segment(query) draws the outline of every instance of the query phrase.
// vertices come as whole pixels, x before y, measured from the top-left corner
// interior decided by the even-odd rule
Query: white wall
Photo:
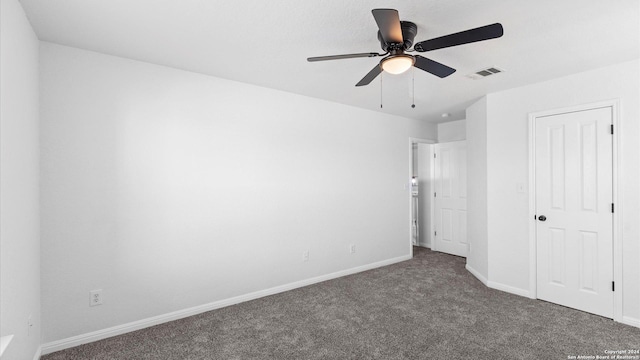
[[[467,234],[470,246],[467,258],[467,268],[480,279],[486,282],[488,275],[488,241],[487,218],[488,203],[487,194],[487,98],[484,97],[466,109],[467,159]]]
[[[467,129],[465,120],[459,120],[442,123],[437,124],[438,142],[446,142],[457,141],[466,139],[466,133]]]
[[[406,120],[409,121],[408,128],[408,132],[412,134],[421,134],[423,140],[431,141],[435,142],[437,139],[437,125],[426,121]]]
[[[2,357],[3,360],[33,358],[40,344],[40,272],[39,201],[39,164],[38,53],[38,41],[18,0],[1,0],[0,6],[0,186],[0,336],[14,335],[13,340]],[[30,315],[34,325],[28,330],[27,321]]]
[[[408,171],[410,167],[409,137],[432,138],[436,128],[407,119],[231,81],[51,44],[41,43],[42,199],[43,339],[45,343],[366,264],[410,255]],[[89,290],[104,289],[104,306],[89,307]],[[310,262],[301,261],[304,250],[310,250]],[[356,255],[348,254],[351,243],[356,244]]]
[[[517,183],[528,184],[528,113],[597,102],[602,100],[619,99],[621,106],[620,121],[621,147],[621,163],[624,173],[622,180],[622,203],[616,208],[623,211],[622,221],[623,225],[622,240],[623,254],[623,316],[630,321],[640,322],[640,233],[640,178],[639,173],[640,161],[639,60],[628,62],[488,95],[487,102],[488,216],[489,280],[527,293],[529,288],[529,248],[528,227],[530,219],[528,211],[528,194],[516,192]]]

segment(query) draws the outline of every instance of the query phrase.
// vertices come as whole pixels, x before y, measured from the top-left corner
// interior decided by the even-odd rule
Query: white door
[[[613,266],[612,161],[611,108],[607,107],[537,118],[535,122],[536,135],[535,154],[537,261],[537,298],[607,317],[613,318]]]
[[[440,143],[435,145],[435,190],[434,197],[435,201],[434,212],[434,250],[460,256],[466,257],[468,252],[468,246],[466,230],[467,226],[467,188],[466,165],[466,141],[456,141],[447,143]]]

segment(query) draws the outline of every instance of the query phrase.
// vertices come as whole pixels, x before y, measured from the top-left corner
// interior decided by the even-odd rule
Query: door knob
[[[546,216],[542,215],[541,214],[538,218],[539,221],[546,221]]]

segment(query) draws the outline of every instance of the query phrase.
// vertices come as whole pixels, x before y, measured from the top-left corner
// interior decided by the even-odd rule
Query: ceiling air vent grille
[[[469,78],[476,80],[480,79],[500,73],[504,72],[504,70],[500,68],[496,67],[487,67],[489,68],[482,69],[470,74],[466,75]]]

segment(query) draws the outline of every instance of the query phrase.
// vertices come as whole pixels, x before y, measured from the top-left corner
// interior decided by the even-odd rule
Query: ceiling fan
[[[377,35],[384,53],[380,54],[375,52],[313,57],[306,58],[309,62],[355,58],[385,56],[376,66],[355,85],[362,86],[367,85],[383,71],[393,74],[401,74],[413,66],[441,78],[447,77],[457,70],[419,55],[410,55],[404,52],[409,51],[423,52],[470,43],[501,37],[504,29],[500,23],[496,23],[432,39],[419,42],[413,45],[414,39],[417,33],[417,25],[411,22],[399,20],[398,10],[393,9],[373,9],[372,13],[379,29]]]

